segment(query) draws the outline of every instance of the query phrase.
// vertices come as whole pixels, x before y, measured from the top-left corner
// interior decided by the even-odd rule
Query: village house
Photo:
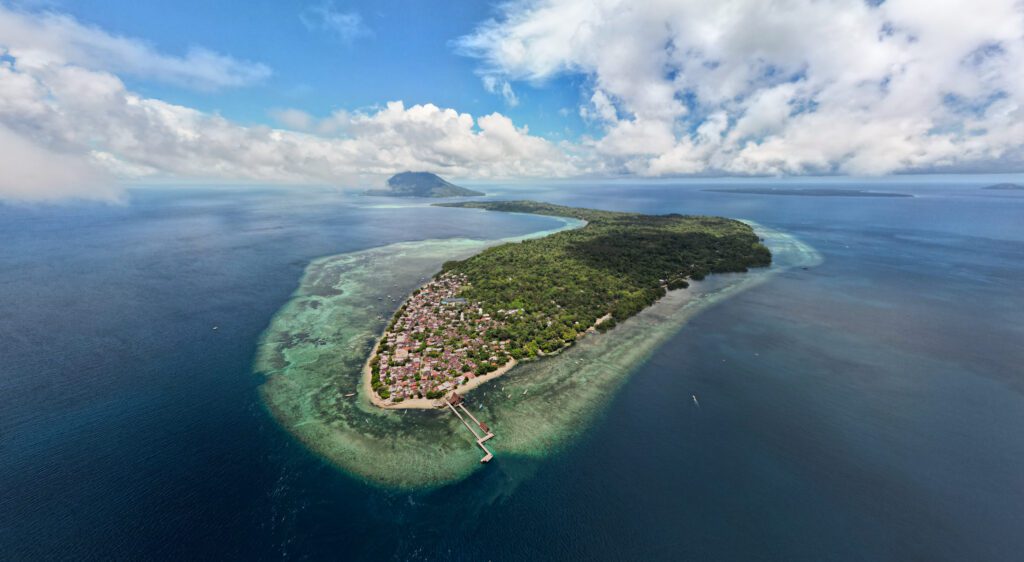
[[[505,350],[507,341],[492,340],[486,336],[490,329],[502,326],[503,322],[484,313],[479,303],[471,303],[464,297],[458,296],[467,281],[463,275],[443,274],[425,284],[409,298],[383,336],[376,356],[379,382],[376,390],[389,401],[399,401],[410,398],[427,397],[439,397],[481,373],[496,368],[508,360]],[[476,357],[487,357],[487,363],[479,364]],[[501,311],[500,317],[517,311]]]

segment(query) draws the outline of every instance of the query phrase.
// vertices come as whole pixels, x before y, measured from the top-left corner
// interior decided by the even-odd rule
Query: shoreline
[[[477,376],[458,386],[440,398],[434,399],[423,398],[407,399],[400,402],[392,402],[386,401],[373,391],[371,383],[372,375],[370,363],[375,355],[375,351],[384,337],[382,332],[375,341],[370,354],[364,362],[360,375],[360,384],[357,392],[365,394],[373,405],[382,409],[440,409],[444,408],[447,398],[452,393],[458,393],[464,395],[474,389],[511,371],[520,362],[513,358],[496,370],[486,374]],[[540,353],[537,357],[526,360],[529,362],[554,357],[571,348],[580,340],[597,333],[597,326],[612,317],[610,312],[595,321],[593,325],[582,331],[577,335],[576,340],[551,353]],[[408,300],[408,296],[402,302]],[[687,289],[678,289],[684,291]],[[656,302],[661,301],[663,297]]]
[[[377,393],[373,391],[371,383],[372,375],[370,364],[383,337],[383,332],[377,335],[370,353],[364,362],[360,375],[360,383],[357,389],[357,394],[364,394],[372,405],[385,410],[414,409],[436,409],[443,408],[446,402],[446,398],[453,392],[464,394],[508,372],[518,364],[517,360],[513,358],[496,370],[481,376],[477,376],[445,394],[443,398],[433,399],[421,398],[404,400],[400,402],[385,402]],[[563,222],[563,227],[547,231],[540,231],[516,237],[506,239],[505,243],[543,237],[563,230],[581,228],[587,225],[589,221],[561,216],[549,216]],[[397,306],[401,308],[411,297],[408,293]],[[508,213],[535,216],[527,213]],[[602,317],[595,325],[603,320]],[[582,331],[581,336],[586,333]]]
[[[367,394],[371,404],[383,409],[430,409],[443,408],[447,401],[454,393],[467,392],[510,371],[517,363],[516,358],[511,358],[503,365],[494,371],[473,378],[464,382],[437,398],[413,398],[407,397],[403,399],[399,396],[397,401],[392,401],[390,395],[385,399],[372,387],[373,371],[371,364],[377,355],[388,329],[385,329],[377,336],[360,372],[361,382],[358,386],[360,392]],[[508,210],[500,208],[494,209],[485,206],[479,209],[484,212],[497,210],[517,214],[533,214],[551,216],[564,221],[568,224],[574,217],[561,215],[556,213],[567,212],[571,214],[589,213],[593,216],[601,217],[601,215],[593,215],[600,212],[584,209],[575,209],[549,205],[544,208],[544,203],[528,202],[518,202],[521,207],[516,207],[517,202],[511,202],[513,208]],[[544,357],[550,355],[558,355],[566,349],[574,346],[576,342],[595,332],[613,317],[611,312],[607,312],[582,330],[571,340],[567,342],[563,341],[561,347],[549,354],[538,351],[537,356]],[[653,301],[643,306],[639,310],[628,314],[632,315],[655,304],[672,291],[673,280],[667,281],[661,278],[658,296],[653,296]],[[770,253],[766,264],[753,254],[746,256],[748,261],[755,267],[763,265],[771,265]],[[516,212],[523,206],[530,207],[530,205],[542,207],[540,211],[530,212]],[[687,287],[689,282],[694,281],[690,278],[693,271],[686,270],[685,277],[679,277],[686,280],[679,289]],[[527,236],[522,239],[543,238],[552,235],[552,231],[534,236]],[[769,250],[756,242],[752,243],[753,250]],[[753,228],[748,224],[733,219],[732,222],[739,223],[756,234]],[[399,308],[409,301],[412,296],[406,295]],[[583,227],[588,225],[590,221],[579,221]],[[403,391],[398,393],[403,396],[408,395],[409,391]],[[463,206],[458,204],[453,204],[449,206],[458,207]],[[421,377],[417,374],[415,378],[418,382]],[[709,274],[714,271],[709,265]],[[417,294],[419,290],[413,291],[413,295]],[[550,215],[543,212],[550,211]],[[553,321],[549,320],[549,327]],[[409,372],[405,371],[407,377]],[[470,204],[469,208],[474,208]],[[704,274],[700,276],[701,280]]]
[[[370,362],[375,355],[371,354],[364,363],[361,373],[361,384],[359,390],[366,395],[374,406],[384,409],[439,409],[444,407],[447,398],[451,393],[455,392],[463,395],[489,381],[495,379],[508,372],[519,363],[513,358],[494,371],[471,379],[445,394],[442,398],[433,399],[423,398],[407,399],[400,402],[386,402],[373,390],[370,382],[372,377]],[[380,337],[374,347],[379,344]]]
[[[393,266],[398,267],[410,287],[442,261],[465,254],[467,239],[447,239],[397,243],[383,247],[320,258],[306,267],[294,296],[273,318],[262,336],[254,370],[266,378],[259,388],[260,400],[271,417],[298,442],[344,474],[376,488],[406,492],[432,490],[463,480],[481,467],[478,447],[467,439],[450,439],[457,420],[425,413],[422,408],[404,409],[379,408],[360,395],[371,392],[362,371],[369,352],[368,339],[373,342],[383,327],[375,317],[377,298],[388,290],[380,280],[394,275]],[[709,277],[685,290],[673,292],[605,334],[589,334],[563,353],[538,360],[521,360],[501,385],[485,386],[487,423],[501,428],[501,451],[526,459],[542,459],[577,439],[603,411],[639,365],[695,315],[794,268],[820,264],[820,254],[794,237],[744,220],[756,229],[779,259],[768,270]],[[329,286],[339,289],[320,296]],[[403,413],[416,417],[415,425]]]

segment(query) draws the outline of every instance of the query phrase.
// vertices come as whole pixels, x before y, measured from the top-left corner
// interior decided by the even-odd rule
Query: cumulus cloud
[[[614,174],[663,175],[722,173],[736,174],[885,173],[922,170],[1023,169],[1024,157],[1024,7],[1019,0],[889,0],[879,3],[856,0],[649,0],[522,0],[504,4],[502,16],[458,41],[458,51],[478,57],[485,87],[515,105],[514,81],[539,84],[563,74],[585,77],[579,112],[593,133],[574,143],[548,141],[498,113],[476,117],[447,108],[394,101],[380,107],[315,116],[295,108],[271,112],[279,127],[240,125],[220,116],[146,97],[128,89],[119,76],[127,74],[205,89],[247,85],[268,76],[268,68],[197,48],[184,56],[167,55],[140,41],[110,34],[57,13],[0,9],[0,197],[26,199],[73,197],[116,198],[116,180],[184,178],[366,186],[403,169],[427,170],[455,177],[502,178]],[[315,25],[344,27],[351,23],[327,2]]]
[[[708,173],[767,174],[835,173],[880,174],[901,171],[1022,166],[1024,134],[1024,5],[1018,0],[906,0],[789,0],[768,3],[761,0],[521,0],[503,4],[503,14],[457,42],[459,52],[480,58],[483,77],[492,82],[524,80],[539,84],[562,73],[587,76],[591,91],[579,114],[602,132],[588,143],[600,168],[649,175]]]
[[[573,173],[573,165],[557,146],[520,128],[499,113],[478,117],[428,104],[407,107],[399,100],[371,112],[337,113],[320,121],[299,112],[283,112],[287,119],[312,131],[335,133],[328,135],[266,127],[245,127],[213,114],[136,95],[113,75],[67,65],[21,70],[16,61],[0,66],[0,123],[29,145],[49,147],[53,152],[52,168],[89,163],[95,171],[104,170],[122,177],[166,176],[299,183],[339,183],[367,182],[401,169],[423,169],[460,177],[560,176]],[[0,138],[0,147],[5,147],[10,135]],[[10,195],[12,186],[5,186],[4,193]]]
[[[407,106],[399,100],[371,110],[351,112],[339,111],[320,119],[294,108],[275,112],[275,117],[285,128],[242,126],[223,117],[143,96],[128,89],[119,77],[64,46],[76,40],[59,37],[36,39],[0,35],[0,130],[0,198],[49,199],[70,196],[108,198],[116,196],[115,180],[184,178],[296,183],[322,183],[353,187],[375,184],[396,171],[410,169],[431,171],[457,177],[492,178],[573,175],[576,164],[560,147],[534,135],[498,113],[477,117],[429,104]],[[64,18],[43,13],[30,24],[45,27],[52,21],[67,22]],[[76,36],[81,27],[60,28]]]
[[[38,74],[22,72],[13,63],[0,67],[0,146],[39,156],[23,162],[24,166],[63,171],[34,182],[29,174],[7,174],[0,186],[0,196],[48,198],[68,194],[68,190],[80,189],[82,195],[90,194],[103,173],[125,177],[163,176],[299,183],[355,183],[373,181],[401,169],[421,169],[461,177],[561,176],[573,173],[573,165],[557,146],[520,128],[499,113],[477,117],[428,104],[408,107],[398,101],[372,112],[338,113],[317,123],[312,117],[298,119],[313,130],[336,130],[337,135],[328,136],[264,127],[243,127],[221,117],[143,97],[128,91],[115,76],[71,66],[52,67]]]
[[[91,199],[115,200],[118,194],[108,176],[91,162],[87,155],[73,153],[61,154],[51,149],[34,143],[0,124],[0,196],[7,199],[28,201],[61,199],[85,196]]]
[[[192,48],[183,56],[174,56],[160,53],[151,46],[139,40],[110,34],[100,29],[82,24],[70,16],[56,13],[28,13],[9,8],[0,3],[0,47],[19,61],[20,67],[44,67],[55,62],[74,64],[86,68],[126,74],[202,90],[211,90],[248,85],[266,79],[271,73],[270,69],[262,64],[238,60],[203,48]]]

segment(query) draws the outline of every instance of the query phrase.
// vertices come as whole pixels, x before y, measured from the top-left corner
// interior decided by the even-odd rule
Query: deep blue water
[[[650,212],[712,213],[751,219],[795,234],[822,252],[825,263],[811,270],[793,270],[702,313],[641,367],[586,436],[568,449],[540,462],[503,457],[465,481],[430,493],[400,494],[367,487],[321,461],[279,428],[260,403],[251,364],[259,334],[295,288],[305,264],[316,257],[404,240],[465,236],[499,238],[552,227],[551,219],[431,208],[367,208],[368,199],[321,191],[285,189],[132,190],[126,205],[0,206],[0,559],[371,559],[1020,560],[1024,541],[1024,194],[977,191],[986,178],[905,178],[868,187],[915,193],[911,199],[816,198],[707,193],[696,183],[608,183],[506,188],[506,194],[570,204]]]

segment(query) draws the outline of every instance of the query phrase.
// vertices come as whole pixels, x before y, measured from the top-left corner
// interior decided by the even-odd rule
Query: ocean
[[[0,205],[0,559],[491,560],[1018,560],[1024,545],[1024,194],[978,190],[1003,178],[907,176],[884,180],[564,182],[524,186],[485,186],[498,197],[653,213],[716,214],[745,219],[794,237],[821,254],[820,264],[783,270],[761,283],[706,306],[665,337],[567,441],[537,455],[501,454],[501,427],[495,426],[495,461],[453,482],[423,490],[395,489],[368,483],[309,448],[274,417],[260,392],[267,380],[253,368],[262,336],[295,292],[309,266],[320,258],[427,240],[500,240],[560,227],[554,218],[430,208],[424,202],[367,198],[327,189],[154,187],[129,190],[124,204]],[[911,192],[913,198],[848,198],[719,193],[703,188],[789,186]],[[492,390],[478,400],[498,400]]]

